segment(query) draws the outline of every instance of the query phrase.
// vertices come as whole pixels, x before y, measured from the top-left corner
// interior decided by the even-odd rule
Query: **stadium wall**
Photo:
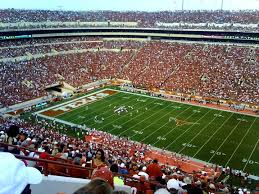
[[[39,184],[35,185],[31,185],[32,193],[33,194],[42,194],[42,191],[47,194],[54,194],[60,192],[64,192],[67,194],[72,194],[78,189],[84,186],[90,182],[90,180],[88,179],[81,179],[77,178],[67,177],[57,176],[49,175],[47,176],[43,176],[43,181]],[[126,186],[121,186],[115,185],[115,191],[118,190],[122,190],[128,193],[129,194],[131,194],[131,187],[124,185]]]

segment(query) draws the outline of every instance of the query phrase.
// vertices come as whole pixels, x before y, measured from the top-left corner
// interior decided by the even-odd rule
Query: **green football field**
[[[231,167],[248,172],[254,175],[259,175],[259,118],[240,114],[174,102],[148,96],[118,91],[117,93],[83,106],[64,113],[56,117],[56,118],[76,124],[83,125],[100,130],[108,132],[115,135],[128,137],[132,140],[140,142],[188,156],[212,163]],[[117,113],[118,109],[123,109],[123,112]]]

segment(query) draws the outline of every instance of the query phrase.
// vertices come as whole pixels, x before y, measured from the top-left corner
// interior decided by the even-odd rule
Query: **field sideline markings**
[[[236,114],[245,115],[247,114],[238,113],[233,111],[229,111],[213,108],[207,107],[196,105],[191,104],[187,103],[182,103],[177,101],[169,100],[161,98],[155,97],[144,95],[138,94],[127,92],[122,91],[118,90],[114,90],[116,91],[119,91],[121,93],[130,93],[128,94],[143,96],[147,98],[156,98],[160,100],[163,100],[171,102],[175,102],[179,104],[185,104],[191,106],[203,107],[205,108],[217,110],[217,111],[230,112]],[[248,132],[253,125],[256,120],[257,117],[255,117],[255,120],[254,120],[252,125],[249,128],[245,135],[242,139],[240,143],[234,152],[233,155],[233,157],[236,151],[243,141],[244,137],[248,134]],[[253,150],[250,156],[249,157],[248,161],[252,156],[255,150],[257,145],[259,142],[257,141],[255,145],[255,147],[253,147]],[[79,100],[79,98],[73,100],[65,102],[64,104],[71,103],[72,101]],[[97,93],[101,92],[106,89],[105,89],[89,94],[90,95],[94,95],[92,94]],[[248,163],[249,162],[247,162],[244,168],[245,169],[247,167]],[[231,160],[232,156],[230,156],[228,163]],[[233,114],[227,119],[228,121],[233,115]],[[83,98],[87,96],[89,95],[87,95],[85,95],[80,98]],[[62,104],[58,104],[58,106],[62,106],[63,102]],[[49,108],[53,108],[55,106],[53,106]],[[45,109],[41,111],[46,111],[46,109]],[[114,89],[108,89],[108,90],[112,90]],[[226,141],[226,139],[221,139],[224,140]],[[247,116],[251,116],[253,115],[249,115]],[[108,96],[111,97],[112,95]],[[105,104],[106,102],[102,103]],[[231,131],[234,132],[235,130]],[[215,134],[214,132],[213,137]],[[239,124],[240,123],[236,124],[239,125]],[[197,151],[196,154],[198,154]],[[103,100],[105,99],[104,97]],[[96,102],[98,101],[93,101]],[[83,107],[78,107],[81,108]],[[227,121],[223,122],[224,123]],[[222,128],[221,126],[220,128]],[[213,155],[212,157],[214,157]],[[218,132],[218,129],[217,130]],[[204,145],[203,146],[204,148]]]
[[[55,117],[56,116],[52,117],[54,116],[48,116],[50,118],[54,118],[50,120],[54,120],[52,121],[56,120],[54,121],[62,120],[68,122],[72,123],[70,124],[76,124],[71,122],[72,121],[67,121],[66,119],[56,118],[59,116],[63,115],[67,113],[70,113],[75,110],[78,109],[82,108],[91,104],[98,101],[106,99],[109,97],[113,96],[114,94],[111,95],[106,97],[105,97],[101,99],[96,100],[84,105],[78,107],[65,112]],[[36,115],[40,117],[47,116],[45,115],[44,115],[40,113],[37,112]],[[40,112],[44,112],[48,109],[44,109],[44,111],[40,111]],[[55,107],[51,107],[51,109],[53,108]],[[73,116],[69,116],[69,118],[71,117]],[[82,111],[84,112],[87,110]],[[70,102],[72,102],[71,100]],[[79,125],[78,123],[77,125]]]
[[[80,124],[84,123],[85,125],[86,123],[87,122],[93,119],[94,118],[90,118],[86,120],[85,119],[82,123],[81,121]],[[96,113],[96,115],[98,111],[104,108],[105,107],[101,107],[94,110],[97,110],[92,112],[92,113]],[[107,110],[98,115],[95,116],[100,116],[110,111],[110,109]],[[127,104],[129,102],[133,101],[134,99],[129,100],[131,101],[127,101],[125,100],[125,104]],[[118,103],[118,101],[115,101],[115,102],[110,105],[114,105]],[[107,117],[106,119],[110,117],[111,116]],[[123,104],[124,102],[124,101],[122,102]],[[123,96],[124,98],[124,95]],[[109,105],[108,106],[109,108]]]
[[[230,110],[228,110],[217,108],[207,106],[203,105],[201,105],[193,104],[181,101],[182,102],[175,100],[171,99],[161,98],[154,96],[145,95],[132,92],[124,91],[125,90],[109,89],[111,90],[123,92],[128,93],[134,94],[147,97],[152,98],[156,98],[161,100],[175,102],[175,103],[184,104],[192,106],[201,107],[209,109],[212,109],[225,112],[234,113],[236,114],[248,116],[255,117],[259,118],[259,115],[255,115],[243,113]]]
[[[144,140],[152,135],[164,126],[169,123],[171,122],[169,121],[167,122],[163,125],[161,126],[156,130],[151,133],[147,136],[145,137],[141,140],[140,139],[141,142],[144,141]],[[192,107],[187,107],[185,110],[179,113],[174,117],[176,117],[180,115],[186,111],[190,108]],[[165,116],[169,114],[171,114],[171,110],[169,113],[161,117],[159,120],[163,118]],[[159,141],[158,139],[155,143],[151,143],[154,145]],[[151,125],[149,125],[144,128],[144,129],[148,127],[149,126]],[[176,126],[172,127],[174,128],[178,127]],[[196,113],[192,113],[191,115],[195,114]],[[172,110],[175,111],[175,109]],[[187,118],[188,119],[190,116]],[[152,122],[151,124],[153,124]]]
[[[247,161],[242,171],[245,171],[245,169],[253,154],[256,149],[257,146],[259,142],[259,137],[249,157],[247,160]]]
[[[57,118],[44,115],[39,114],[40,117],[46,118],[52,120],[58,121],[58,122],[73,126],[78,125],[84,124],[85,122],[80,123],[78,124],[70,122],[72,121],[68,121],[61,119]],[[106,118],[108,118],[116,114],[117,113],[114,113],[110,116]],[[148,104],[150,104],[156,100],[150,100],[152,101]],[[133,106],[138,104],[142,102],[139,102],[133,105]],[[113,122],[114,120],[111,122],[107,124],[109,124]],[[124,94],[129,94],[127,93],[121,93]],[[136,99],[132,99],[133,102],[133,100],[137,100]],[[126,103],[130,102],[130,101],[132,100],[126,102]],[[84,107],[82,106],[80,107],[78,108],[80,108]],[[143,107],[146,106],[145,104]],[[134,95],[134,94],[135,93],[131,94]],[[97,91],[100,92],[102,91]],[[117,91],[116,89],[115,91]],[[92,94],[94,94],[93,92]],[[111,94],[110,96],[112,96]],[[103,99],[105,99],[104,97]],[[96,102],[95,100],[94,102]],[[106,112],[108,112],[107,110]],[[100,129],[102,129],[101,127]],[[105,92],[105,89],[104,90]]]
[[[79,123],[80,125],[83,124],[88,124],[86,123],[94,118],[91,117],[85,120],[80,121]],[[101,108],[94,109],[96,110],[91,113],[91,116],[93,112],[94,114],[96,111],[96,114],[98,110],[103,109],[103,107],[99,107]],[[110,111],[111,110],[108,110],[103,112],[100,114],[95,116],[99,116],[104,114]],[[74,123],[74,121],[79,119],[80,118],[76,118],[72,120],[71,119],[71,123],[73,121]],[[117,102],[119,101],[115,101],[115,102],[111,104],[113,105],[117,104]],[[88,111],[87,109],[85,112]],[[129,101],[125,102],[126,103]],[[107,118],[109,118],[108,116]]]
[[[208,162],[210,162],[214,157],[219,150],[224,144],[226,141],[230,136],[236,129],[239,125],[241,121],[242,120],[238,121],[238,122],[234,128],[233,127],[231,131],[228,135],[220,145],[210,158]],[[242,119],[244,117],[243,115]]]
[[[224,109],[224,110],[216,108],[206,106],[202,105],[198,105],[184,102],[180,102],[172,99],[159,98],[159,97],[152,96],[140,94],[132,92],[130,92],[122,90],[114,89],[110,88],[106,88],[83,96],[60,104],[52,106],[48,108],[35,112],[35,114],[37,114],[41,112],[43,112],[50,109],[58,107],[71,102],[75,101],[93,94],[107,90],[118,91],[116,92],[127,93],[142,96],[150,98],[154,98],[166,101],[173,102],[180,104],[184,104],[192,106],[201,107],[209,109],[212,109],[227,112],[233,113],[241,115],[251,116],[252,117],[256,117],[258,118],[259,116],[255,115],[247,114]]]
[[[109,101],[110,99],[109,97],[113,97],[111,96],[115,97],[112,95],[117,95],[115,94],[113,94],[104,98],[100,99],[96,101],[93,101],[87,104],[85,104],[79,107],[73,109],[69,111],[67,111],[57,116],[56,118],[63,115],[68,113],[68,114],[76,110],[81,108],[84,110],[78,112],[77,115],[81,113],[83,113],[87,111],[89,111],[82,108],[85,108],[87,106],[88,106],[98,101],[100,102],[102,100],[104,101],[98,104],[107,104],[105,103],[110,102],[105,100],[107,100],[107,97],[108,99]],[[75,119],[70,120],[71,122],[78,119],[79,118],[75,118]],[[68,118],[74,117],[73,113],[72,116],[68,116]],[[61,118],[59,119],[67,120],[67,118]],[[118,94],[120,93],[116,93]]]
[[[85,106],[78,107],[83,109],[82,110],[77,112],[75,115],[73,114],[72,113],[72,110],[71,112],[72,115],[71,115],[67,115],[69,116],[65,118],[61,118],[64,120],[67,120],[72,117],[76,117],[75,119],[70,120],[70,122],[74,121],[78,119],[78,117],[74,116],[77,115],[79,115],[80,113],[80,115],[85,112],[89,110],[90,109],[87,110],[85,109],[86,107],[87,106],[91,104],[92,103],[88,104],[85,104]],[[99,105],[103,105],[109,102],[110,101],[105,101],[104,99],[104,101],[98,104]],[[66,113],[70,114],[69,112]],[[109,100],[111,100],[110,98]],[[75,108],[74,110],[76,110]]]
[[[77,124],[77,123],[70,122],[73,120],[67,121],[66,120],[54,117],[47,116],[45,115],[39,114],[40,117],[46,118],[52,120],[54,120],[61,123],[65,123],[63,124],[74,126],[84,124],[84,122],[80,123]],[[81,107],[77,107],[79,108],[83,108],[85,106],[79,106]],[[95,101],[92,102],[86,105],[92,104],[93,102],[97,102]],[[112,95],[108,96],[106,97],[111,97]],[[101,100],[105,99],[104,97],[103,99],[99,99]],[[107,102],[107,101],[103,103],[101,104],[103,104]],[[86,126],[86,127],[90,128],[87,126]],[[123,94],[122,96],[124,96]]]
[[[113,121],[106,124],[99,128],[100,130],[104,128],[104,126],[108,125],[119,119],[123,118],[121,117],[116,118],[118,119],[113,120]],[[117,113],[112,113],[111,115],[106,118],[106,119],[111,117],[115,115],[117,115]],[[134,106],[142,102],[138,102],[133,105],[131,106]],[[126,102],[124,103],[127,104],[130,102],[131,102],[131,100]],[[104,111],[107,112],[112,111],[110,110],[106,110],[108,111]],[[152,101],[148,104],[150,104],[154,101]],[[103,113],[99,115],[97,116],[99,116],[103,114],[105,113]],[[132,101],[135,100],[137,99],[133,99]],[[109,131],[108,129],[107,133]]]
[[[225,165],[226,167],[236,152],[238,148],[239,148],[247,134],[248,134],[250,130],[254,124],[257,118],[255,118],[253,122],[245,134],[236,148],[229,159]]]
[[[145,120],[150,117],[157,113],[156,111],[153,115],[152,113],[151,116],[147,117],[143,120],[141,122],[137,123],[134,125],[133,125],[124,131],[122,131],[122,132],[117,135],[119,135],[123,134],[123,133],[128,131],[129,129]],[[139,117],[140,116],[145,114],[146,113],[144,110],[144,112],[140,114],[136,114],[136,116],[135,116],[123,123],[122,124],[123,126],[126,122],[127,123],[135,118]],[[152,101],[151,103],[147,104],[142,103],[144,104],[143,108],[144,107],[152,103],[156,101],[157,100]],[[164,109],[169,106],[169,105],[165,107],[160,110],[160,111]],[[114,130],[115,128],[111,130],[108,130],[108,132],[110,132]],[[157,105],[152,108],[159,106],[160,105]],[[116,120],[118,120],[117,118]]]
[[[219,130],[220,129],[221,129],[228,120],[232,117],[234,113],[232,112],[230,116],[222,123],[220,127],[216,128],[218,129],[216,130],[215,131],[210,137],[211,138],[208,138],[206,142],[201,146],[199,150],[197,150],[197,151],[192,157],[194,158],[202,149],[213,137]]]
[[[215,119],[219,117],[214,117],[213,119],[200,130],[199,133],[198,133],[186,144],[190,144],[196,137],[200,135],[200,133],[204,131],[212,122],[214,122]],[[182,152],[186,147],[184,147],[179,151],[178,152],[178,153]],[[221,110],[221,112],[219,114],[223,112]]]
[[[173,141],[168,145],[164,148],[166,149],[179,139],[181,137],[195,125],[192,125],[188,126],[188,127],[183,133],[176,137],[178,138],[174,139],[174,141]],[[204,117],[211,111],[213,110],[209,110],[204,114],[202,114],[204,115],[200,117],[195,123],[196,123],[202,119]],[[165,136],[171,133],[172,130],[170,131],[163,136]],[[190,117],[189,115],[188,119]],[[192,113],[191,116],[193,115]]]

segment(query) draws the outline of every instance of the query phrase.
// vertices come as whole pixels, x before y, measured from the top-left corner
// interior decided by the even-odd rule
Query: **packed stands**
[[[41,39],[21,41],[2,42],[3,46],[0,50],[2,57],[0,60],[1,65],[0,69],[1,73],[1,93],[0,102],[5,106],[14,104],[46,95],[44,88],[48,85],[63,81],[75,87],[98,80],[108,78],[115,78],[131,80],[136,87],[157,88],[188,94],[232,100],[249,103],[258,103],[257,74],[259,66],[257,62],[258,48],[254,46],[243,46],[227,44],[217,44],[151,41],[147,42],[127,40],[121,40],[103,41],[102,39],[88,40],[85,38],[62,38],[60,39],[49,40]]]
[[[247,103],[255,105],[259,103],[258,79],[259,66],[258,61],[259,50],[257,46],[220,43],[169,41],[121,39],[107,39],[99,37],[66,37],[62,38],[50,38],[0,41],[0,108],[48,95],[44,87],[57,83],[64,82],[76,88],[95,81],[114,78],[130,80],[135,88],[158,89],[178,93]],[[219,173],[239,176],[244,182],[248,180],[248,175],[243,172],[217,166],[204,166],[193,172],[188,172],[179,164],[184,163],[189,164],[189,158],[171,153],[168,157],[164,151],[160,152],[147,145],[131,141],[127,138],[114,136],[108,133],[92,129],[85,131],[62,126],[54,122],[50,122],[31,117],[27,120],[20,118],[0,118],[0,151],[9,152],[20,155],[16,157],[30,157],[36,160],[24,159],[26,165],[37,168],[45,175],[57,175],[88,179],[93,173],[103,168],[113,173],[113,180],[115,184],[128,185],[137,189],[137,193],[169,192],[190,193],[241,193],[249,193],[246,188],[233,188],[224,182],[217,182]],[[9,9],[0,11],[0,30],[32,28],[121,27],[183,29],[204,29],[254,31],[258,32],[259,11],[207,11],[143,12],[118,12],[110,11],[90,12],[31,10],[21,10]],[[150,152],[170,158],[173,162],[162,163],[162,157],[157,159],[149,157]]]
[[[59,81],[63,80],[76,87],[80,86],[98,79],[114,77],[119,69],[130,60],[134,49],[137,49],[141,43],[131,42],[126,41],[122,43],[111,42],[93,41],[89,40],[85,43],[83,38],[79,38],[77,41],[73,39],[69,42],[63,43],[62,40],[57,44],[46,44],[45,41],[40,40],[30,41],[25,41],[23,46],[21,46],[19,41],[17,48],[12,49],[8,42],[1,50],[3,56],[1,69],[2,73],[1,82],[2,97],[3,104],[9,105],[39,97],[45,95],[44,86],[50,85]],[[63,52],[67,50],[67,54]],[[11,76],[16,72],[15,76]]]
[[[105,11],[91,11],[85,12],[81,11],[60,11],[38,10],[24,10],[8,9],[6,10],[0,10],[0,18],[2,22],[0,28],[4,29],[23,28],[40,28],[75,27],[97,27],[95,26],[104,27],[147,27],[152,28],[156,27],[160,28],[193,29],[210,29],[254,31],[258,31],[259,11],[209,11],[177,11],[171,12],[167,11],[157,12],[127,12]]]
[[[208,96],[225,99],[236,99],[239,101],[253,103],[258,103],[258,96],[256,74],[259,68],[256,59],[257,48],[228,45],[223,45],[209,44],[211,45],[201,44],[163,43],[154,42],[143,47],[137,55],[135,61],[129,64],[129,68],[125,69],[125,73],[123,75],[125,79],[129,78],[136,86],[155,87],[190,94],[204,96]],[[142,71],[137,71],[137,69],[142,69]],[[250,80],[249,83],[244,80]],[[131,68],[131,72],[127,70]]]

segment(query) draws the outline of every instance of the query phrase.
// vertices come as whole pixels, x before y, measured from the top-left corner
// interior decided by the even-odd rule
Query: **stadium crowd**
[[[46,86],[64,81],[76,88],[88,83],[99,80],[116,78],[130,80],[135,87],[153,88],[181,93],[236,101],[254,104],[259,104],[258,75],[259,70],[258,59],[259,47],[246,45],[176,42],[124,40],[106,40],[99,37],[92,38],[84,37],[70,37],[66,38],[44,39],[31,39],[0,42],[0,108],[47,95],[44,89]],[[251,193],[245,188],[232,188],[224,182],[216,182],[217,175],[212,167],[209,174],[201,169],[193,174],[184,173],[180,166],[171,166],[159,163],[159,160],[147,158],[147,153],[153,150],[150,146],[134,142],[126,138],[114,136],[108,133],[92,129],[88,132],[72,128],[68,128],[55,123],[36,119],[37,123],[29,122],[20,118],[6,119],[0,117],[0,143],[2,142],[18,146],[14,147],[0,144],[0,152],[8,152],[30,157],[57,161],[84,167],[94,167],[91,184],[74,193],[88,192],[93,185],[108,184],[104,193],[112,193],[114,185],[128,185],[146,193],[150,190],[160,193],[197,194],[222,193],[246,194]],[[20,23],[21,25],[11,25],[10,28],[23,27],[23,22],[58,22],[58,27],[67,27],[64,22],[77,21],[78,25],[82,22],[137,22],[137,27],[157,27],[157,23],[212,23],[219,24],[230,23],[226,29],[258,31],[259,11],[212,11],[140,12],[115,12],[111,11],[95,12],[54,11],[40,10],[21,10],[9,9],[0,11],[0,18],[2,23]],[[49,164],[48,169],[50,174],[57,175],[68,173],[66,168]],[[27,166],[38,168],[42,173],[45,167],[41,162],[23,160]],[[77,170],[71,170],[69,175],[79,178],[88,178],[90,174]],[[246,28],[234,27],[234,23],[247,24],[257,24],[257,28]],[[239,171],[233,171],[246,182],[248,174],[244,175]],[[205,29],[222,29],[219,25],[212,26],[205,25]],[[222,173],[233,174],[229,168],[222,168]],[[185,158],[172,155],[173,160],[185,160]],[[106,181],[96,182],[96,177],[100,177]],[[127,180],[121,176],[126,175],[133,179]],[[186,28],[186,25],[181,25],[180,28]],[[50,27],[45,25],[39,27]],[[87,137],[91,137],[91,142]]]
[[[85,167],[94,167],[92,178],[100,177],[109,182],[111,186],[118,185],[127,185],[135,187],[145,193],[149,190],[153,190],[156,193],[193,193],[197,194],[202,193],[212,193],[216,192],[227,193],[249,193],[246,188],[242,189],[232,188],[224,182],[215,183],[216,177],[212,176],[208,176],[201,171],[190,174],[185,173],[178,167],[165,164],[160,164],[157,159],[151,160],[146,158],[145,154],[152,149],[147,145],[136,143],[124,138],[116,137],[104,132],[93,129],[88,132],[80,131],[73,131],[75,137],[71,137],[63,133],[74,129],[69,129],[62,127],[54,122],[48,122],[44,120],[36,120],[38,124],[33,124],[22,119],[17,118],[13,119],[7,119],[0,118],[1,125],[0,132],[0,142],[5,142],[19,147],[4,146],[0,144],[0,151],[10,152],[16,154],[42,159],[62,161],[64,163],[69,163]],[[65,174],[66,170],[62,167],[49,164],[48,169],[50,173],[54,175],[61,171]],[[31,167],[35,167],[42,171],[46,167],[39,162],[24,160],[25,164]],[[87,178],[90,174],[82,173],[79,170],[71,171],[71,176],[81,178]],[[87,139],[83,140],[85,135],[92,137],[99,137],[97,142],[94,138],[90,142]],[[135,179],[130,181],[121,176],[126,175]],[[224,172],[228,173],[229,169],[225,169]],[[111,178],[107,178],[109,173]],[[139,180],[141,184],[138,185]]]
[[[245,30],[258,31],[258,27],[252,26],[254,28],[238,26],[232,25],[236,23],[241,24],[258,24],[259,18],[259,11],[205,11],[207,10],[199,11],[188,11],[188,10],[169,12],[171,11],[153,12],[127,12],[105,11],[86,11],[88,12],[80,11],[61,11],[39,10],[22,10],[8,9],[6,10],[0,10],[0,18],[3,23],[20,23],[20,25],[11,25],[7,28],[21,28],[26,26],[21,22],[32,22],[36,23],[43,22],[58,22],[54,25],[53,23],[39,25],[40,28],[49,27],[66,27],[66,22],[74,22],[73,27],[82,26],[77,22],[105,22],[110,21],[115,22],[136,22],[138,27],[159,27],[156,23],[182,23],[183,25],[178,26],[177,28],[186,28],[186,23],[190,24],[205,23],[212,23],[216,25],[205,25],[203,28],[219,29],[221,28],[225,30]],[[216,24],[223,24],[225,23],[232,24],[225,26],[220,26]],[[188,28],[201,28],[194,25]],[[123,26],[127,26],[127,23],[119,25]]]
[[[2,56],[0,71],[2,75],[0,79],[1,91],[0,102],[5,106],[11,105],[45,95],[44,87],[62,81],[66,82],[74,87],[78,87],[96,80],[115,78],[131,80],[136,87],[157,88],[178,92],[206,97],[211,97],[249,103],[258,103],[259,96],[257,74],[259,67],[257,62],[258,48],[251,46],[229,45],[217,44],[151,41],[147,42],[128,40],[119,41],[121,40],[103,41],[102,39],[88,40],[85,38],[62,38],[59,42],[56,38],[53,43],[49,40],[27,40],[23,46],[20,40],[17,42],[18,48],[15,48],[16,42],[7,42],[1,50]],[[12,43],[14,48],[10,46]]]
[[[251,103],[258,103],[258,94],[256,76],[259,67],[256,61],[256,53],[258,53],[258,49],[254,48],[234,46],[232,45],[219,45],[213,44],[209,45],[195,44],[169,43],[154,43],[142,48],[141,52],[136,56],[135,63],[131,62],[132,67],[130,72],[136,75],[133,79],[125,70],[124,77],[132,80],[135,86],[143,85],[146,87],[154,87],[162,89],[175,91],[188,94],[234,100]],[[144,66],[138,65],[148,63],[148,65]],[[136,71],[142,68],[142,71]]]
[[[1,90],[1,98],[0,102],[5,105],[9,105],[39,97],[45,95],[44,87],[64,80],[75,87],[91,82],[97,79],[110,78],[115,76],[123,64],[127,63],[132,54],[132,50],[141,44],[128,42],[117,43],[116,41],[106,42],[94,42],[90,39],[85,42],[84,38],[72,39],[68,42],[64,43],[62,38],[58,45],[49,43],[47,44],[45,40],[25,41],[22,47],[18,41],[18,48],[11,49],[13,48],[7,42],[1,50],[2,56],[9,59],[6,63],[5,61],[0,62],[2,64],[0,70],[3,76],[0,78]],[[26,55],[24,59],[20,59],[21,53],[22,56]],[[15,56],[17,59],[10,58]],[[33,43],[33,47],[29,44]],[[45,43],[45,47],[41,45]],[[67,54],[63,52],[67,50]]]

